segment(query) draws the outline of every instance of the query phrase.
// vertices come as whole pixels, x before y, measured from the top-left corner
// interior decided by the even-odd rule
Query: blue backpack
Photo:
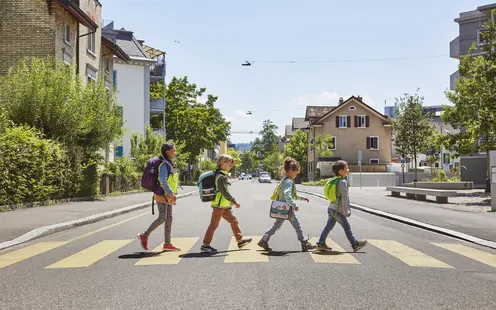
[[[215,200],[215,199],[217,192],[215,181],[216,173],[213,171],[207,171],[202,174],[199,177],[197,184],[199,188],[199,192],[200,198],[202,202],[209,202]]]

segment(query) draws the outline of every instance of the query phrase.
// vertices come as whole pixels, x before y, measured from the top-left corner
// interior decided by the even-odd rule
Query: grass
[[[320,179],[322,180],[314,181],[302,182],[302,185],[311,186],[324,186],[328,179]]]

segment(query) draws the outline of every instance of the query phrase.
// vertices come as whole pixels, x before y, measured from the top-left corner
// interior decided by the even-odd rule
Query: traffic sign
[[[405,166],[405,164],[403,162],[401,165],[401,168],[404,168]]]
[[[358,165],[361,166],[362,164],[361,160],[358,160]]]
[[[401,158],[401,164],[403,164],[405,163],[405,159],[403,158]],[[403,166],[404,166],[405,165],[403,165]]]
[[[363,154],[362,150],[358,150],[358,161],[361,162],[362,160],[362,152]]]

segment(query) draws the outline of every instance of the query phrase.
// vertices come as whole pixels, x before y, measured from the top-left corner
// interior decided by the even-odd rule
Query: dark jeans
[[[344,230],[347,238],[352,246],[354,246],[359,242],[355,238],[351,230],[351,227],[346,216],[343,215],[335,210],[328,208],[328,220],[326,225],[323,230],[319,239],[319,243],[321,244],[325,243],[325,241],[330,232],[334,228],[336,221],[340,223]]]

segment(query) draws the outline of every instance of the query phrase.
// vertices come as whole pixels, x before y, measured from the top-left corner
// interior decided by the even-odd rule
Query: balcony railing
[[[155,114],[156,113],[160,113],[164,112],[165,108],[165,98],[159,98],[161,99],[151,100],[150,103],[150,112]]]
[[[455,90],[456,86],[456,81],[460,78],[460,74],[458,70],[457,71],[450,75],[450,90]]]
[[[452,58],[459,59],[460,57],[460,42],[459,37],[456,37],[455,39],[450,42],[450,57]]]

